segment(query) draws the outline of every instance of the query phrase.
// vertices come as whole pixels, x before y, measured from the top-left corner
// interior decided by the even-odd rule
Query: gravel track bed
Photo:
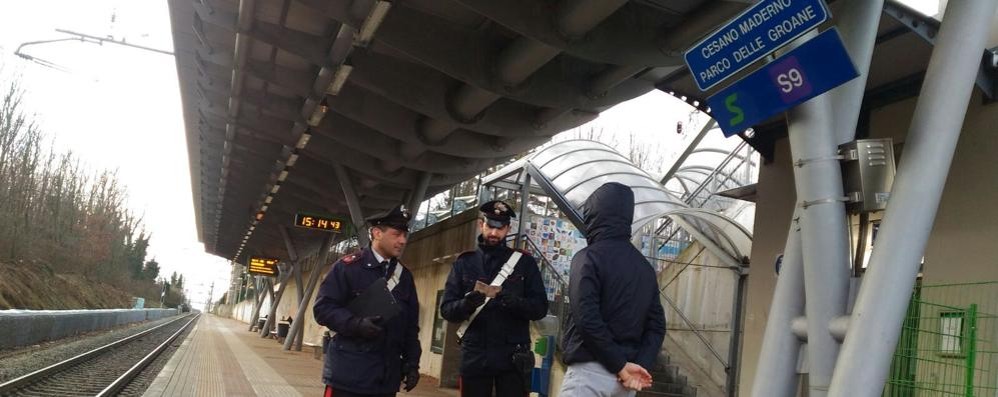
[[[196,324],[192,324],[184,331],[158,356],[117,395],[130,397],[143,395],[146,390],[150,386],[169,360],[178,349],[193,329]]]
[[[0,355],[0,383],[4,382],[97,348],[134,334],[144,331],[177,318],[176,316],[123,327],[100,333],[84,335],[65,338],[34,347],[5,352]]]
[[[83,362],[37,381],[26,388],[14,391],[12,395],[25,396],[67,395],[82,396],[91,396],[98,393],[158,346],[167,338],[186,324],[191,319],[183,318],[143,336],[111,350],[90,358]]]

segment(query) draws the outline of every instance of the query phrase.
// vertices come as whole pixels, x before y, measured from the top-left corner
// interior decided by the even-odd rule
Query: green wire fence
[[[932,396],[998,396],[998,371],[994,371],[998,358],[998,317],[993,313],[998,313],[998,281],[960,284],[916,285],[908,309],[883,396],[887,397]]]

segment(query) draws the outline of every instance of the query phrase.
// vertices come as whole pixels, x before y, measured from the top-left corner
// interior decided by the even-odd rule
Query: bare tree
[[[33,119],[24,109],[24,92],[16,78],[6,79],[0,75],[0,85],[3,89],[0,95],[0,260],[14,260],[26,263],[47,263],[57,271],[77,273],[115,283],[127,283],[143,279],[142,268],[150,236],[141,228],[141,219],[127,209],[125,191],[114,172],[104,171],[92,173],[86,170],[72,153],[58,153]]]

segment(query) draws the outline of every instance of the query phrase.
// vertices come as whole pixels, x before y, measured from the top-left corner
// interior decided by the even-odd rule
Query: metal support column
[[[304,296],[304,291],[305,287],[303,283],[302,270],[303,262],[299,259],[296,263],[293,271],[296,285],[297,301],[302,303]],[[304,328],[301,328],[299,332],[299,347],[300,345],[300,341],[303,337]]]
[[[765,334],[752,395],[790,395],[797,383],[793,364],[801,345],[790,329],[790,322],[804,313],[803,295],[802,242],[798,224],[791,228],[784,253],[783,270],[778,282]],[[847,0],[839,10],[839,30],[860,76],[830,93],[831,105],[816,103],[815,107],[824,106],[826,111],[834,110],[831,120],[824,123],[826,127],[831,123],[832,144],[836,145],[853,140],[883,5],[884,0]],[[827,385],[829,368],[827,364],[834,361],[838,345],[827,338],[827,323],[841,310],[844,315],[849,273],[841,274],[840,270],[849,260],[837,257],[823,264],[808,263],[810,286],[821,282],[821,273],[814,274],[819,265],[834,274],[833,285],[825,292],[831,292],[834,299],[830,307],[824,300],[809,312],[825,312],[820,320],[809,315],[809,332],[823,335],[823,339],[812,344],[810,358],[812,362],[821,361],[824,365],[811,367],[811,386]],[[848,240],[842,248],[843,228],[836,222],[826,230],[834,236],[836,254],[844,252],[848,254]],[[809,197],[801,195],[801,185],[798,184],[798,202],[815,199],[835,200],[835,194],[829,197]],[[808,288],[809,301],[829,297]],[[809,247],[822,244],[813,233],[809,233]],[[829,215],[840,212],[841,203],[833,202],[818,206],[837,207]],[[839,166],[836,161],[824,161],[826,168]],[[810,262],[823,257],[809,253]],[[827,147],[823,152],[830,156],[836,152]],[[841,187],[841,174],[835,180]],[[819,211],[806,211],[809,217]],[[816,356],[829,353],[833,355],[822,358]],[[815,101],[829,101],[818,97]],[[819,156],[812,159],[822,161]],[[825,390],[818,390],[820,396]],[[844,220],[844,212],[839,216]]]
[[[270,335],[270,331],[276,323],[276,315],[278,306],[281,300],[291,275],[282,271],[281,278],[279,281],[280,285],[276,293],[272,298],[272,300],[268,314],[268,316],[263,328],[260,331],[260,337],[267,337]],[[272,287],[267,289],[273,290]]]
[[[726,385],[726,395],[729,397],[734,397],[738,396],[738,380],[740,369],[740,365],[739,358],[743,327],[742,320],[743,310],[748,273],[746,268],[736,269],[737,284],[734,299],[732,305],[732,319],[731,332],[729,343],[728,363]]]
[[[267,337],[276,322],[276,311],[287,285],[290,280],[292,275],[287,271],[282,271],[281,274],[280,286],[274,299],[272,299],[271,306],[268,316],[263,328],[260,333],[261,337]],[[278,228],[281,235],[284,241],[289,258],[289,266],[293,273],[298,266],[298,255],[289,231],[286,226]]]
[[[259,312],[261,308],[263,301],[264,295],[259,293],[259,287],[256,291],[254,307],[252,314],[251,319],[249,326],[249,330],[252,330],[254,326],[255,326],[259,319]]]
[[[521,171],[523,180],[522,182],[520,194],[521,201],[519,211],[518,231],[515,240],[515,246],[518,248],[523,248],[526,223],[529,212],[529,200],[531,180],[531,174],[525,169]]]
[[[410,226],[412,226],[412,222],[414,222],[420,206],[424,199],[432,176],[432,174],[428,172],[422,172],[420,178],[413,190],[412,194],[405,208],[412,212],[412,218],[410,221]]]
[[[303,264],[299,262],[297,269],[298,269],[295,276],[298,288],[296,288],[297,292],[297,301],[302,302],[305,297],[304,292],[305,286],[302,282],[302,277],[301,268]],[[297,351],[301,351],[302,347],[302,342],[304,338],[304,325],[298,329],[298,331],[295,344],[291,347]],[[314,269],[321,269],[321,266],[315,264]],[[293,337],[289,328],[288,338]],[[307,306],[305,310],[308,310]]]
[[[302,273],[302,266],[304,265],[301,260],[297,260],[293,270],[296,286],[297,299],[299,302],[302,298],[304,293],[304,289]]]
[[[355,228],[360,246],[365,247],[369,245],[370,241],[370,237],[368,233],[368,229],[360,207],[359,199],[353,187],[353,182],[349,175],[348,171],[340,164],[334,164],[333,166],[336,176],[340,183],[351,218]]]
[[[329,250],[333,244],[335,235],[330,233],[325,239],[319,251],[314,265],[312,268],[307,287],[303,297],[300,301],[293,321],[286,339],[283,346],[284,351],[290,350],[291,346],[297,341],[296,350],[300,351],[302,342],[300,334],[303,330],[303,326],[305,314],[308,309],[308,305],[324,265],[327,262]]]
[[[972,92],[974,81],[998,2],[991,0],[963,0],[949,2],[928,67],[917,105],[915,109],[889,202],[854,310],[839,359],[829,396],[872,397],[881,394],[901,330],[902,323],[924,251],[933,224]]]
[[[821,95],[788,112],[789,137],[794,165],[797,205],[801,207],[800,218],[804,271],[806,314],[808,324],[809,396],[822,397],[827,394],[839,349],[839,345],[829,332],[830,321],[845,314],[848,294],[850,257],[847,219],[845,210],[843,185],[838,157],[838,147],[833,126],[831,99],[829,95]]]
[[[832,106],[835,111],[833,117],[834,130],[837,136],[836,143],[841,144],[854,140],[871,61],[880,20],[885,0],[848,0],[843,3],[837,13],[838,20],[837,25],[844,44],[860,76],[831,91]]]
[[[301,302],[304,295],[304,286],[302,282],[302,277],[301,266],[302,268],[301,258],[297,249],[291,237],[291,230],[286,226],[279,228],[279,229],[285,242],[287,251],[292,264],[292,271],[296,287],[297,301]],[[303,337],[304,328],[300,330],[299,340]],[[285,284],[289,281],[292,275],[288,275],[285,279]]]
[[[804,315],[804,298],[803,255],[801,247],[800,232],[795,213],[786,243],[761,347],[758,362],[750,396],[794,396],[797,385],[796,365],[801,343],[791,329],[793,319]]]

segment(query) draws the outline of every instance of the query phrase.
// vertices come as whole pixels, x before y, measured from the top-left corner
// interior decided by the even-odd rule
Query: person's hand
[[[354,326],[357,334],[366,339],[375,339],[381,336],[383,332],[383,328],[378,325],[382,320],[382,316],[375,316],[371,317],[358,318]]]
[[[419,382],[420,376],[418,369],[418,367],[410,367],[403,375],[403,381],[404,387],[403,387],[406,392],[409,392],[413,390]]]
[[[464,297],[465,307],[470,311],[472,311],[483,304],[484,304],[486,297],[482,292],[472,290]]]
[[[652,378],[649,372],[639,365],[629,362],[618,372],[618,379],[626,389],[639,391],[652,385]]]
[[[523,307],[525,299],[521,297],[511,293],[504,292],[500,292],[497,298],[502,306],[509,309],[517,310]]]

